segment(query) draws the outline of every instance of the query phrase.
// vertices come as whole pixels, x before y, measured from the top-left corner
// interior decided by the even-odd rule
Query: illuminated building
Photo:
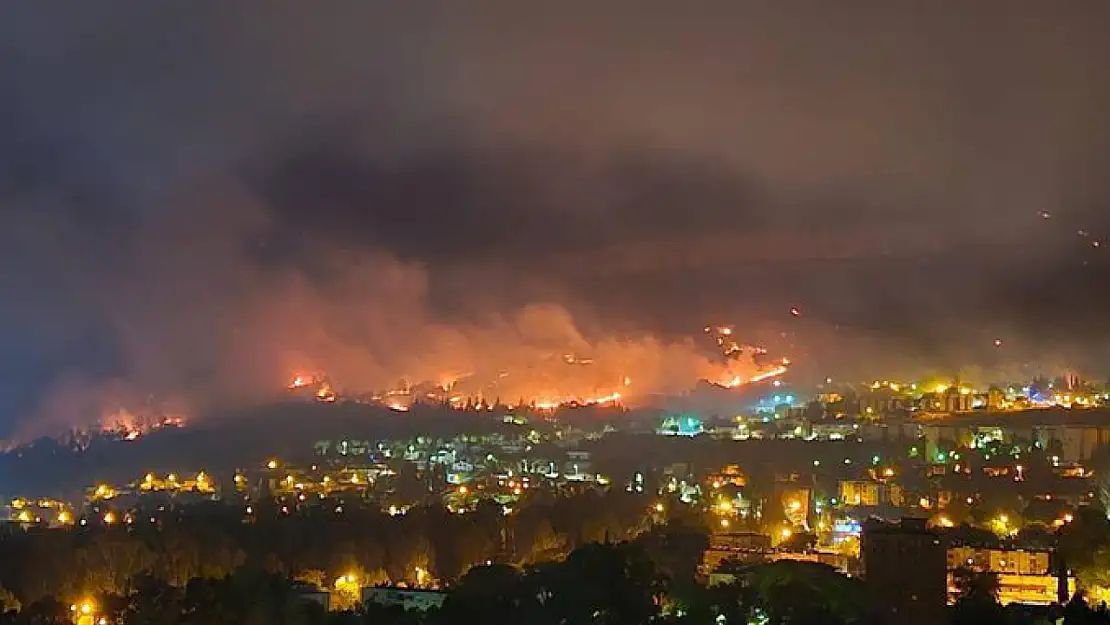
[[[954,569],[962,567],[979,572],[1043,575],[1049,573],[1051,552],[1040,550],[1013,550],[956,546],[947,549],[947,559],[949,568]]]
[[[589,451],[568,451],[563,473],[566,479],[572,481],[583,481],[592,478],[592,464]]]
[[[988,391],[986,401],[986,408],[990,411],[999,411],[1009,408],[1009,404],[1004,393],[1001,389],[992,386]]]
[[[372,449],[371,442],[364,440],[354,440],[342,439],[337,441],[325,440],[316,441],[313,446],[315,455],[325,457],[334,454],[341,456],[351,456],[364,457],[368,455]]]
[[[942,395],[943,407],[943,411],[948,413],[967,412],[972,410],[973,399],[972,395],[968,389],[954,385],[946,389]]]
[[[725,561],[733,561],[741,563],[754,563],[763,562],[771,552],[771,538],[767,535],[750,532],[721,532],[711,534],[709,538],[709,547],[703,554],[702,560],[699,566],[699,574],[713,585],[714,581],[713,575]]]
[[[858,521],[851,518],[838,518],[833,520],[831,529],[830,538],[833,545],[837,545],[846,543],[855,539],[859,539],[862,535],[862,524]]]
[[[385,587],[371,587],[362,589],[362,600],[363,604],[373,603],[384,606],[398,606],[407,611],[414,610],[422,612],[442,607],[448,595],[441,591],[407,588]]]
[[[452,463],[446,474],[446,483],[456,485],[464,484],[470,481],[475,470],[475,466],[471,463],[462,461]]]
[[[785,561],[808,562],[823,564],[833,568],[842,573],[850,573],[850,558],[847,554],[834,551],[793,551],[779,550],[769,555],[768,560],[772,562]]]
[[[905,505],[905,491],[903,487],[892,480],[896,477],[893,470],[889,468],[880,471],[873,469],[868,469],[872,476],[872,480],[843,480],[838,483],[839,497],[840,502],[845,506],[874,507],[890,505],[896,507],[901,507]]]
[[[883,384],[878,382],[859,396],[859,416],[876,419],[908,408],[909,403],[906,397],[900,393],[901,386],[889,383]]]
[[[857,480],[853,481],[841,481],[839,484],[839,497],[841,502],[845,505],[854,506],[875,507],[880,505],[880,486],[877,482],[865,480]]]
[[[848,572],[851,558],[846,553],[819,550],[799,551],[771,547],[771,537],[763,534],[744,532],[723,532],[711,534],[709,547],[704,553],[698,569],[701,576],[707,580],[709,586],[734,583],[740,573],[733,565],[743,566],[753,564],[782,561],[812,562],[828,565],[843,573]]]
[[[881,603],[881,620],[891,625],[929,625],[944,622],[947,593],[947,565],[945,548],[939,536],[927,528],[926,519],[904,519],[897,523],[885,523],[875,520],[867,522],[862,530],[861,551],[864,580]]]
[[[1095,449],[1101,446],[1110,445],[1110,428],[1102,424],[1075,423],[1077,424],[1045,425],[1037,427],[1033,434],[1033,439],[1041,444],[1042,448],[1048,449],[1050,445],[1059,447],[1059,462],[1070,464],[1084,461],[1090,458]]]
[[[785,517],[791,525],[801,527],[808,527],[809,523],[811,492],[810,488],[784,488],[781,492],[781,503]]]
[[[747,476],[738,465],[727,465],[718,472],[710,475],[707,479],[709,485],[715,488],[719,488],[727,484],[730,484],[741,488],[745,486],[747,482]]]
[[[704,429],[701,419],[691,415],[676,415],[667,417],[656,431],[659,435],[682,436],[695,436],[702,433]]]
[[[1009,444],[1019,440],[1032,441],[1042,449],[1057,448],[1060,463],[1067,464],[1086,461],[1098,446],[1110,445],[1110,426],[1106,425],[1107,410],[1103,409],[1069,410],[1056,408],[997,413],[975,413],[948,417],[940,421],[921,423],[921,432],[926,442],[926,454],[931,459],[950,449],[945,449],[946,443],[962,447],[981,446],[994,442]]]
[[[1024,550],[954,546],[947,549],[949,603],[953,602],[957,594],[954,581],[954,571],[962,568],[978,573],[992,573],[998,575],[999,587],[999,600],[1001,604],[1017,603],[1029,605],[1048,605],[1058,602],[1062,603],[1075,593],[1075,578],[1070,576],[1062,581],[1052,570],[1052,552],[1045,550]]]
[[[827,423],[817,423],[810,426],[811,437],[816,440],[826,440],[833,441],[838,440],[853,439],[857,437],[859,428],[858,424],[845,421],[844,423],[835,422]]]

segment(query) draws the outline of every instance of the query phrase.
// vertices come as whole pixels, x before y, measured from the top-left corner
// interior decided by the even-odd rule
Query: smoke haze
[[[1110,84],[1104,78],[1110,5],[1080,0],[1063,4],[990,1],[945,6],[919,2],[568,3],[539,7],[514,3],[334,3],[327,8],[232,1],[203,7],[183,2],[14,7],[0,25],[0,78],[10,96],[0,101],[0,262],[0,350],[0,430],[27,432],[94,420],[122,405],[171,403],[169,410],[200,414],[217,402],[261,402],[298,370],[324,371],[340,386],[373,388],[457,374],[494,378],[512,367],[532,385],[550,385],[546,359],[591,352],[596,365],[573,369],[573,393],[602,393],[628,375],[636,386],[669,390],[704,375],[700,351],[683,339],[708,323],[735,323],[743,339],[795,357],[799,375],[869,375],[876,371],[1026,370],[1063,364],[1105,376],[1106,252],[1092,242],[1107,236]]]

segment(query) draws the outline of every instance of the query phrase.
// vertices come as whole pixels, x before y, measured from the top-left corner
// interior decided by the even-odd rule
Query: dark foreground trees
[[[248,519],[242,506],[209,503],[118,513],[110,525],[95,517],[87,526],[66,529],[20,528],[0,534],[0,587],[25,606],[47,597],[69,598],[88,593],[127,594],[129,580],[145,573],[179,586],[194,578],[221,579],[246,566],[292,577],[307,571],[322,571],[331,579],[357,570],[370,579],[413,583],[419,569],[441,580],[455,580],[473,566],[494,560],[526,565],[565,558],[571,549],[602,540],[624,541],[641,532],[646,509],[643,501],[623,493],[588,493],[522,505],[510,516],[504,516],[501,505],[485,504],[465,515],[453,514],[439,506],[415,508],[403,515],[391,516],[369,502],[306,506],[285,511],[274,501],[255,502]]]
[[[296,553],[296,549],[314,542],[282,532],[276,535],[291,542],[265,550],[254,544],[256,527],[240,525],[224,529],[232,536],[221,538],[215,526],[198,541],[185,533],[170,540],[154,528],[130,531],[120,526],[106,532],[24,535],[6,546],[30,572],[26,575],[8,563],[0,596],[0,625],[49,625],[74,623],[70,603],[77,597],[88,598],[106,625],[463,625],[471,623],[549,625],[721,625],[758,623],[762,625],[870,625],[875,622],[874,600],[865,583],[815,563],[785,561],[737,568],[735,583],[709,588],[695,580],[696,566],[705,547],[705,534],[679,526],[657,528],[628,542],[584,544],[561,560],[469,566],[459,578],[445,581],[448,597],[442,609],[420,612],[380,606],[362,606],[347,612],[326,612],[299,593],[289,566],[256,555],[276,552],[315,573],[316,582],[328,582],[322,569],[348,565],[344,560],[320,560],[318,555]],[[1110,624],[1106,610],[1093,609],[1077,599],[1062,612],[1034,612],[998,606],[996,578],[963,572],[955,578],[961,596],[951,611],[951,625],[1030,625],[1063,617],[1065,625]],[[358,565],[380,556],[353,532],[335,544]],[[399,531],[384,548],[396,554],[426,551]],[[456,556],[460,568],[465,550],[441,548],[433,550],[437,559]],[[40,593],[30,599],[2,590],[10,582],[24,593]],[[460,534],[478,542],[482,537],[474,532]]]

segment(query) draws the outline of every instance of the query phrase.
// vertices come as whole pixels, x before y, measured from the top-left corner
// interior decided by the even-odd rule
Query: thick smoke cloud
[[[229,1],[205,7],[183,2],[14,7],[0,24],[0,77],[8,94],[0,103],[0,250],[2,423],[37,427],[88,412],[74,397],[182,398],[187,403],[256,399],[264,383],[299,365],[404,376],[441,357],[435,347],[456,331],[474,345],[518,332],[519,312],[534,302],[557,302],[574,314],[552,313],[557,332],[597,337],[695,331],[707,320],[731,322],[793,354],[821,377],[838,367],[952,368],[1042,361],[1103,366],[1104,340],[1091,338],[1105,311],[1106,260],[1078,230],[1110,237],[1104,169],[1110,164],[1110,89],[1101,77],[1110,7],[1093,0],[1057,4],[1004,1],[948,6],[913,2],[839,3],[568,3],[539,7],[515,3],[337,3],[322,9]],[[314,352],[329,351],[336,363],[313,363]],[[1004,336],[1006,354],[988,347]]]
[[[747,379],[763,370],[753,360],[710,358],[715,346],[636,335],[590,334],[562,305],[539,302],[516,309],[482,302],[487,292],[480,282],[468,281],[466,286],[479,291],[456,298],[454,315],[438,313],[430,304],[428,270],[382,253],[338,249],[323,241],[294,262],[260,258],[258,245],[274,227],[264,208],[225,186],[213,194],[195,199],[196,208],[167,211],[164,219],[152,220],[123,257],[145,259],[118,269],[111,286],[92,298],[120,344],[122,378],[66,375],[47,390],[36,417],[19,432],[20,438],[73,425],[114,424],[122,412],[194,417],[223,406],[264,402],[279,397],[294,376],[325,377],[332,387],[349,397],[391,390],[437,387],[464,400],[558,402],[617,396],[634,403],[654,394],[683,392],[703,379],[721,383]]]

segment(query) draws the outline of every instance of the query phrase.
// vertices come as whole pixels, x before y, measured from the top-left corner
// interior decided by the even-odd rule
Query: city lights
[[[0,625],[511,625],[1110,625],[1110,437],[1110,2],[826,2],[574,3],[345,3],[343,7],[174,3],[30,2],[3,16],[0,184],[4,362],[0,458]]]
[[[985,488],[1000,490],[1031,477],[1030,468],[1043,466],[1060,480],[1089,480],[1094,473],[1043,441],[1019,442],[1002,425],[973,428],[967,440],[948,440],[929,429],[952,417],[938,411],[923,414],[937,399],[913,382],[873,380],[854,387],[866,400],[833,420],[826,407],[819,418],[809,418],[798,407],[810,401],[801,389],[791,388],[789,395],[767,395],[753,414],[737,408],[726,422],[710,422],[695,410],[669,413],[646,428],[623,425],[585,426],[573,437],[593,441],[625,428],[643,434],[676,435],[694,448],[706,441],[771,446],[773,440],[808,440],[814,444],[779,475],[794,485],[773,495],[751,487],[741,453],[736,464],[698,466],[696,455],[662,467],[639,463],[620,487],[628,493],[650,495],[638,532],[663,524],[665,512],[680,518],[699,515],[722,541],[764,536],[779,557],[833,559],[832,554],[858,554],[863,525],[856,520],[873,508],[891,508],[914,516],[929,511],[928,527],[938,530],[955,528],[957,517],[1012,541],[1026,525],[1016,508],[984,513],[981,502],[994,500]],[[343,518],[364,519],[368,509],[392,518],[433,506],[459,518],[494,503],[499,517],[519,516],[533,504],[526,491],[536,492],[540,502],[584,491],[606,492],[611,483],[594,466],[593,450],[562,438],[567,435],[555,412],[562,404],[553,398],[552,412],[508,410],[491,418],[521,428],[517,434],[478,435],[462,434],[451,440],[425,436],[369,441],[346,439],[313,442],[312,464],[280,463],[275,457],[233,474],[234,492],[225,493],[209,473],[191,468],[161,474],[148,473],[130,484],[97,483],[85,490],[89,512],[49,499],[20,499],[12,502],[12,519],[58,527],[101,518],[105,526],[136,518],[156,525],[143,531],[166,531],[179,519],[174,511],[185,509],[175,498],[201,493],[207,501],[232,496],[247,528],[271,519],[306,518],[323,509],[339,524]],[[922,436],[895,452],[887,437],[890,397],[920,408],[910,412]],[[360,573],[346,572],[317,587],[331,587],[336,601],[356,603],[354,590],[365,582]],[[956,408],[960,397],[986,402],[984,391],[959,383],[946,387],[945,401]],[[416,465],[422,489],[406,493],[397,490],[398,475],[405,465]],[[422,589],[437,584],[423,565],[414,568],[408,562],[409,582]],[[816,399],[844,410],[844,397],[839,390]],[[1049,524],[1056,529],[1072,523],[1072,514],[1060,512]],[[135,496],[156,498],[158,509],[132,504]],[[572,354],[574,367],[595,367],[590,358]],[[815,543],[791,540],[813,526]],[[977,474],[1008,479],[985,483],[963,477]],[[460,392],[464,383],[457,379],[439,388]],[[116,510],[100,510],[96,504],[113,498]],[[950,509],[951,501],[966,502],[969,511]],[[473,409],[474,400],[462,399],[456,408]],[[405,407],[420,408],[406,390]],[[1036,494],[1040,500],[1054,501],[1055,492]],[[552,443],[567,456],[551,458]],[[589,397],[603,402],[607,394],[598,391]],[[532,448],[545,450],[536,458],[528,457]],[[1061,401],[1078,395],[1060,390]],[[476,403],[484,410],[494,403],[481,400]],[[949,475],[962,478],[940,486]],[[1096,490],[1087,486],[1087,501]],[[833,469],[820,469],[833,459]]]

